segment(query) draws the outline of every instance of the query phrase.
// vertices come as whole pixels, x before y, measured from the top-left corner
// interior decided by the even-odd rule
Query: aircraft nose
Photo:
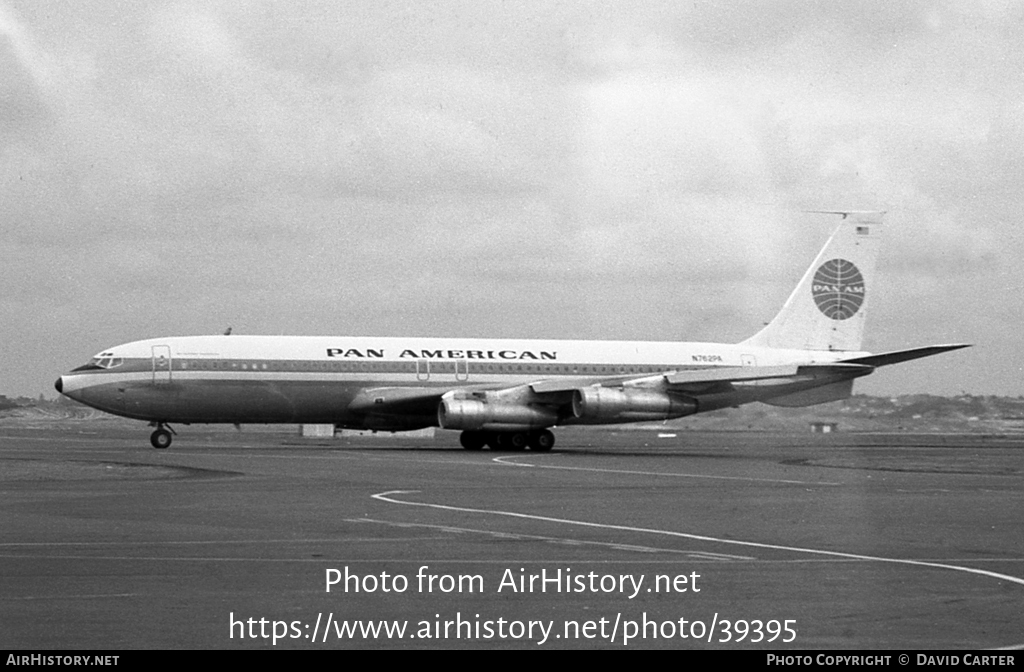
[[[63,380],[62,377],[61,377],[56,380],[54,386],[58,393],[62,393],[63,384]]]

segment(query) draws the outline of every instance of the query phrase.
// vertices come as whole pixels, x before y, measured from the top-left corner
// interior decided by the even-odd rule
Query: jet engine
[[[483,401],[476,399],[443,398],[438,407],[438,421],[441,428],[460,430],[506,430],[546,427],[556,424],[558,417],[556,412],[546,407],[516,403]]]
[[[655,421],[681,417],[698,412],[695,401],[658,390],[643,388],[624,388],[586,387],[574,391],[572,405],[574,416],[581,421],[595,424],[640,421]]]

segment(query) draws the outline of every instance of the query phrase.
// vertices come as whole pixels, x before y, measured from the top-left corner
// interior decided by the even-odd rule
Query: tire
[[[172,444],[172,437],[171,433],[163,429],[158,429],[151,434],[151,445],[157,449],[166,449]]]
[[[543,430],[535,433],[530,436],[530,449],[537,452],[546,452],[551,450],[554,444],[555,440],[553,433],[548,430]]]
[[[486,442],[486,437],[482,432],[470,431],[463,431],[460,436],[460,443],[464,449],[474,451],[478,451],[482,449]]]
[[[528,444],[529,439],[527,434],[523,432],[516,432],[509,434],[505,441],[505,444],[509,450],[516,451],[522,451],[526,449]]]

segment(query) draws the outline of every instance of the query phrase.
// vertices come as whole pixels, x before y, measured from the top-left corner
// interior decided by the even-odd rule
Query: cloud
[[[991,336],[999,347],[1012,349],[1011,318],[1024,304],[1010,289],[997,319],[986,312],[986,287],[1021,287],[1019,218],[1024,129],[1021,99],[1024,52],[1015,33],[1024,12],[1014,3],[728,3],[499,3],[185,2],[126,6],[106,0],[76,3],[8,2],[0,19],[0,189],[5,194],[0,231],[0,277],[12,326],[0,332],[22,361],[39,361],[13,378],[16,392],[45,388],[55,367],[35,346],[46,321],[31,311],[42,304],[61,322],[102,324],[61,339],[59,351],[85,353],[137,335],[221,331],[228,320],[244,331],[458,333],[591,337],[741,339],[775,311],[829,232],[829,219],[803,210],[849,208],[888,210],[890,224],[881,268],[896,286],[873,303],[873,333],[893,341],[914,341],[921,324],[939,341]],[[975,383],[1010,391],[1017,383],[981,359]]]

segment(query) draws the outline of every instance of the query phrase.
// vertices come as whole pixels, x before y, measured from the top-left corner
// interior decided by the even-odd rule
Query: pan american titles
[[[557,360],[557,351],[542,351],[536,352],[528,350],[464,350],[450,349],[446,350],[412,349],[403,349],[397,358],[412,359],[467,359],[490,360]],[[381,359],[386,358],[385,349],[327,348],[326,353],[329,358],[366,358]]]

